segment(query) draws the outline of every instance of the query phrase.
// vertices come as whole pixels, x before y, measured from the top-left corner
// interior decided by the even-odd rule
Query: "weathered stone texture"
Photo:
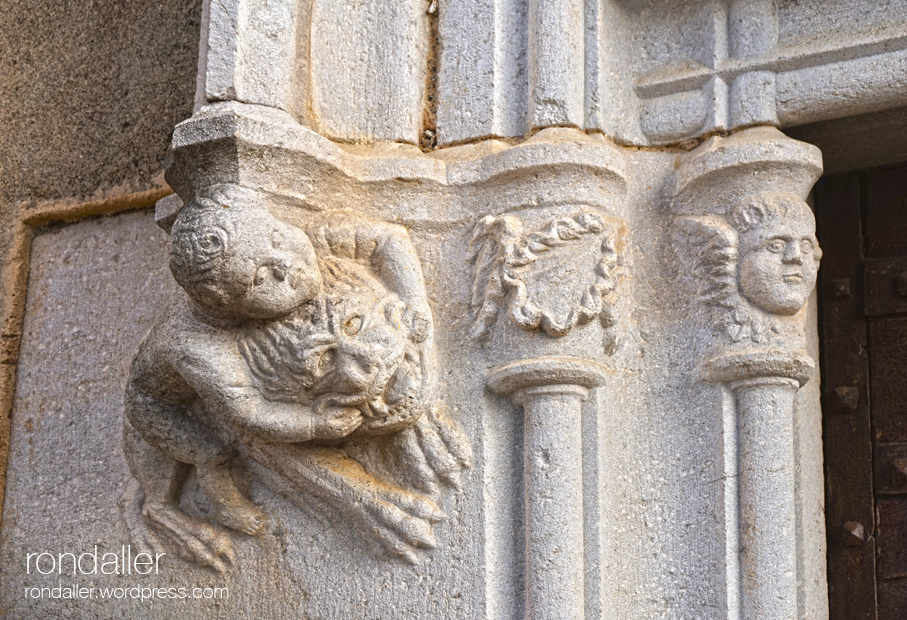
[[[73,2],[1,0],[0,11],[0,133],[0,209],[21,201],[30,203],[91,195],[101,188],[126,186],[126,191],[149,188],[163,170],[165,154],[174,124],[191,115],[196,84],[201,6],[200,0],[165,0],[161,2],[123,2],[108,0],[88,3]]]
[[[7,473],[11,482],[3,515],[3,566],[19,566],[30,544],[51,544],[55,536],[87,541],[100,535],[91,529],[117,522],[116,497],[120,483],[119,455],[103,446],[117,443],[116,412],[121,406],[121,390],[110,388],[126,380],[121,358],[129,357],[144,329],[156,315],[154,307],[172,286],[162,258],[163,234],[155,228],[147,211],[91,221],[38,236],[31,251],[34,258],[24,331],[25,346],[20,359],[12,439],[15,444]],[[5,607],[14,607],[13,617],[39,617],[36,611],[14,606],[23,604],[21,593],[10,591],[16,581],[7,573],[1,597]],[[90,516],[90,522],[66,519],[77,512]],[[44,613],[61,615],[62,609],[46,608]],[[97,501],[105,496],[113,502]]]
[[[16,365],[22,325],[22,312],[24,304],[28,274],[27,263],[28,246],[31,238],[30,229],[17,221],[15,213],[11,210],[0,210],[0,256],[5,258],[0,267],[0,336],[0,411],[7,415],[0,415],[0,490],[5,489],[5,464],[8,453],[9,437],[9,419],[8,414],[12,405],[16,373]],[[2,511],[3,498],[0,494],[0,511]]]
[[[254,539],[235,534],[236,568],[224,576],[168,554],[159,576],[129,577],[26,575],[24,562],[27,552],[91,551],[97,543],[101,552],[115,552],[131,542],[117,512],[128,471],[121,446],[125,386],[131,357],[176,286],[168,270],[164,250],[166,238],[147,210],[83,222],[37,236],[33,244],[32,265],[14,412],[7,498],[0,541],[0,566],[4,566],[0,599],[11,618],[47,619],[72,618],[260,618],[365,619],[454,617],[479,619],[481,601],[469,594],[480,570],[475,523],[480,517],[475,484],[467,496],[441,505],[449,519],[436,527],[444,544],[417,568],[389,557],[376,545],[369,545],[355,524],[321,514],[321,503],[290,487],[277,493],[260,483],[267,470],[252,463],[248,491],[253,501],[269,509],[268,530]],[[23,587],[55,587],[62,581],[86,586],[229,587],[229,600],[189,600],[60,600],[26,601]],[[194,515],[210,519],[212,509],[190,476],[180,505]],[[459,309],[453,306],[441,315],[446,322]]]
[[[821,254],[806,196],[823,169],[820,150],[783,135],[777,124],[839,152],[879,152],[878,145],[850,145],[854,124],[834,117],[902,106],[907,98],[904,0],[890,1],[891,18],[857,0],[812,1],[502,0],[463,1],[227,0],[211,8],[206,105],[175,129],[167,179],[178,195],[159,208],[159,222],[171,232],[177,290],[163,255],[164,237],[147,211],[41,231],[34,243],[14,409],[0,563],[13,568],[0,587],[0,599],[22,617],[57,618],[63,609],[81,617],[443,618],[804,620],[827,617],[819,392],[814,284]],[[170,0],[163,6],[85,10],[9,6],[0,23],[14,53],[2,60],[0,121],[11,128],[0,140],[1,205],[146,191],[157,184],[172,126],[191,112],[199,6]],[[146,543],[164,535],[167,573],[148,581],[98,578],[87,585],[227,586],[232,598],[219,602],[28,602],[19,594],[26,585],[57,585],[57,576],[22,575],[25,554]],[[12,377],[30,228],[10,217],[15,234],[0,239],[8,264],[2,280],[21,290],[4,316],[11,345],[0,351]],[[476,450],[472,471],[439,468],[454,443],[426,425],[443,408]],[[387,422],[389,413],[411,416],[378,439],[314,430],[324,419]],[[195,440],[229,434],[212,456],[170,443],[187,419],[201,429]],[[365,320],[398,331],[366,352],[352,353]],[[330,357],[311,344],[317,326],[330,324]],[[879,112],[878,127],[905,125],[903,113]],[[849,19],[853,37],[819,37]],[[404,358],[375,359],[403,339]],[[439,511],[405,512],[429,497]],[[839,157],[842,167],[861,164],[853,153]],[[47,205],[31,222],[57,218]]]

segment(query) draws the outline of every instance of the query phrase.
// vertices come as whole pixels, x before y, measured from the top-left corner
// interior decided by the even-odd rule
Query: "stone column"
[[[591,389],[602,385],[605,374],[603,366],[591,361],[575,358],[544,357],[510,363],[496,369],[490,374],[488,386],[495,392],[507,395],[524,410],[524,459],[526,543],[526,617],[530,620],[582,620],[584,616],[584,541],[582,437],[581,432],[582,406]]]
[[[735,396],[739,422],[740,488],[740,543],[742,583],[742,610],[745,618],[783,619],[796,617],[796,565],[794,451],[793,423],[794,399],[800,384],[791,379],[782,377],[755,377],[732,383],[730,387]]]
[[[736,449],[739,461],[739,538],[741,586],[740,596],[742,617],[747,620],[783,620],[797,617],[796,461],[794,428],[795,400],[800,387],[808,381],[814,369],[814,361],[805,355],[780,351],[759,351],[713,359],[706,366],[709,379],[726,385],[734,396],[738,428]]]
[[[487,340],[494,367],[486,382],[491,391],[508,396],[524,410],[524,438],[525,606],[527,620],[584,620],[586,605],[585,584],[586,576],[582,432],[583,404],[591,390],[603,384],[608,370],[596,360],[612,353],[616,345],[614,312],[623,244],[621,219],[584,205],[566,206],[574,214],[547,221],[543,213],[525,213],[522,219],[513,215],[487,216],[476,227],[471,242],[475,252],[475,290],[483,293],[475,299],[475,336]]]
[[[725,527],[728,548],[727,587],[728,615],[746,620],[790,620],[798,617],[798,555],[801,536],[798,532],[796,427],[797,393],[813,373],[815,362],[806,352],[807,302],[815,284],[821,252],[815,234],[815,219],[804,199],[822,169],[816,148],[786,138],[775,128],[756,128],[702,145],[685,160],[676,175],[675,223],[688,243],[689,272],[698,283],[699,300],[706,309],[695,312],[696,320],[707,319],[702,327],[703,379],[724,386],[733,394],[736,431],[732,422],[725,438],[725,451],[736,456],[737,467],[726,472],[725,492],[738,510],[728,510]]]
[[[554,125],[569,125],[582,126],[584,121],[584,3],[577,0],[531,0],[528,4],[529,104],[530,124],[532,128]]]
[[[582,409],[590,390],[603,384],[607,369],[595,360],[611,354],[616,346],[614,305],[621,255],[623,222],[601,210],[578,204],[571,215],[546,222],[541,213],[526,213],[523,219],[510,215],[485,217],[476,227],[471,243],[475,251],[475,290],[482,293],[476,300],[475,336],[489,341],[495,367],[488,376],[488,388],[497,393],[506,395],[523,408],[526,557],[526,620],[584,620],[586,607],[585,582]],[[540,227],[526,231],[527,220]]]

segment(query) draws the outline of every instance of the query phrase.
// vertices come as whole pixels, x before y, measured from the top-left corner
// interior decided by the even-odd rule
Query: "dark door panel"
[[[907,496],[887,496],[877,499],[877,512],[878,516],[877,533],[878,562],[877,567],[877,574],[880,579],[886,580],[907,578]]]
[[[828,535],[828,569],[830,614],[832,620],[877,620],[875,568],[876,555],[874,534],[875,512],[873,488],[873,451],[868,386],[867,332],[863,306],[863,254],[864,234],[862,228],[860,178],[858,173],[845,176],[821,179],[815,191],[818,234],[824,253],[819,277],[820,305],[822,314],[823,428],[826,486],[826,524]],[[858,536],[861,527],[864,537]]]
[[[820,242],[826,252],[819,281],[822,343],[823,425],[825,458],[830,618],[834,620],[907,620],[907,165],[820,180],[815,192]]]
[[[872,407],[871,411],[875,443],[907,442],[907,366],[904,361],[907,356],[907,316],[890,318],[873,318],[869,320],[869,349]]]
[[[880,612],[877,620],[904,620],[907,616],[907,578],[893,580],[886,580],[879,584],[879,591],[878,595]]]
[[[907,210],[907,167],[899,166],[890,168],[875,170],[862,173],[864,185],[864,194],[867,206],[866,229],[867,256],[873,258],[902,257],[907,256],[907,219],[904,214]]]

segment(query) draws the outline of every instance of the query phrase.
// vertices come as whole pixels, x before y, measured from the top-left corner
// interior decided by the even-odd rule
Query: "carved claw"
[[[166,552],[158,539],[146,528],[143,513],[143,507],[145,496],[140,485],[136,479],[130,476],[123,493],[118,501],[118,505],[121,517],[126,527],[130,543],[137,549],[137,553],[148,553],[153,556],[157,554]]]
[[[257,443],[253,447],[253,456],[264,465],[283,476],[294,484],[320,497],[336,509],[358,523],[392,554],[411,562],[418,562],[414,550],[420,548],[433,548],[437,545],[431,526],[447,517],[435,503],[426,497],[383,482],[370,474],[357,462],[339,450],[333,448],[310,446],[291,446]]]
[[[393,504],[388,502],[375,499],[358,504],[356,517],[368,530],[373,537],[393,555],[401,558],[413,565],[418,565],[420,561],[416,548],[435,549],[437,542],[430,526],[444,519],[447,516],[430,501],[411,495],[407,500],[401,501],[402,497],[387,498],[395,500]]]
[[[416,427],[423,425],[424,416],[416,424],[401,431],[397,438],[401,461],[411,470],[413,486],[432,496],[438,492],[438,473],[429,458],[417,432]]]
[[[411,470],[414,477],[416,487],[430,494],[437,492],[437,482],[440,481],[459,490],[461,486],[461,472],[471,466],[471,455],[467,440],[455,423],[445,416],[438,406],[434,408],[410,427],[400,432],[397,437],[398,445],[403,461]]]
[[[398,509],[403,513],[407,513],[418,519],[434,524],[446,519],[447,515],[432,501],[425,497],[418,495],[397,487],[381,483],[377,485],[366,487],[366,503],[378,506],[390,505]]]
[[[393,555],[400,557],[412,564],[419,564],[419,559],[414,550],[419,548],[433,549],[438,545],[432,530],[432,525],[446,519],[447,515],[432,501],[419,495],[388,485],[366,485],[360,490],[361,494],[359,500],[348,504],[354,517]]]
[[[392,532],[378,528],[374,528],[371,532],[372,536],[393,555],[402,559],[414,566],[420,565],[420,558],[411,547],[402,541]]]
[[[442,480],[458,489],[460,488],[460,472],[463,467],[449,447],[443,441],[436,428],[437,421],[426,416],[423,423],[417,425],[414,429],[426,459],[431,467]]]
[[[404,313],[403,321],[408,327],[410,331],[410,338],[415,343],[422,343],[431,335],[432,329],[432,316],[430,307],[425,299],[421,300],[412,300]]]
[[[226,527],[247,535],[252,536],[256,535],[263,527],[267,521],[267,516],[259,510],[253,506],[251,510],[246,508],[239,509],[232,507],[228,509],[224,509],[220,507],[216,508],[216,517],[217,521]]]
[[[472,468],[472,454],[470,444],[466,436],[456,423],[448,417],[441,406],[436,406],[431,409],[429,416],[433,425],[433,429],[437,432],[450,454],[457,461],[461,470]]]
[[[212,568],[221,574],[227,572],[236,561],[230,540],[226,535],[209,524],[191,517],[175,506],[158,504],[146,504],[144,510],[145,521],[153,530],[166,538],[178,549],[180,556],[189,561]]]
[[[387,539],[388,535],[393,535],[408,546],[433,549],[437,546],[437,542],[431,530],[431,525],[424,520],[411,516],[393,505],[380,502],[375,502],[365,508],[363,516],[373,534],[377,535],[378,539]],[[395,546],[389,550],[394,551]]]

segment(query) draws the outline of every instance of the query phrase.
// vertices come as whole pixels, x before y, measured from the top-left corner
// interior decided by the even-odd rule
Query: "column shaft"
[[[797,617],[795,467],[793,414],[799,383],[792,379],[772,377],[744,381],[734,386],[739,424],[741,592],[742,616],[743,620],[791,620]]]
[[[579,386],[554,385],[526,388],[517,395],[525,413],[525,466],[527,619],[532,620],[582,620],[584,616],[584,542],[581,413],[587,390]]]
[[[530,100],[529,105],[530,123],[533,128],[555,125],[569,125],[582,126],[584,121],[585,46],[584,16],[585,8],[582,0],[529,0],[529,78]]]

